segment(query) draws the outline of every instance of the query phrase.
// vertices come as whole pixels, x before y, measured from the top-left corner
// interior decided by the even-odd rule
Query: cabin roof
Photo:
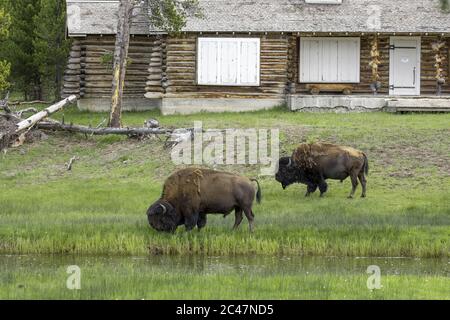
[[[183,31],[190,32],[377,32],[450,33],[450,14],[442,12],[439,0],[342,0],[342,4],[309,4],[302,0],[199,0],[204,18],[189,18]],[[68,20],[69,35],[86,34],[114,34],[116,29],[118,0],[67,0]],[[140,9],[140,13],[133,21],[132,34],[150,34],[156,31],[149,26],[147,15],[147,10],[145,6]],[[380,23],[376,23],[378,15]]]

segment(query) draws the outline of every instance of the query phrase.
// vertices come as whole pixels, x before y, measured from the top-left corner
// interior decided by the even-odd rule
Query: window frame
[[[196,50],[196,64],[195,68],[196,76],[196,84],[199,86],[208,86],[231,87],[259,87],[261,84],[261,37],[216,37],[200,36],[197,37]],[[223,42],[230,42],[237,41],[238,43],[237,68],[237,75],[238,79],[237,83],[204,83],[200,82],[200,69],[201,65],[200,62],[201,42],[204,40]],[[246,41],[257,41],[257,49],[256,51],[257,55],[256,60],[257,64],[257,68],[256,77],[257,75],[256,83],[242,83],[240,80],[240,48],[241,44]],[[220,77],[221,63],[219,61],[218,68],[218,73]]]
[[[300,37],[298,42],[299,44],[298,57],[299,55],[298,64],[298,83],[305,84],[311,83],[312,84],[316,83],[319,84],[329,83],[332,84],[356,84],[361,82],[361,37]],[[357,40],[357,56],[356,60],[357,66],[357,79],[354,81],[328,81],[324,80],[320,81],[306,81],[302,79],[301,67],[302,65],[302,41],[331,40],[344,40],[349,39]]]

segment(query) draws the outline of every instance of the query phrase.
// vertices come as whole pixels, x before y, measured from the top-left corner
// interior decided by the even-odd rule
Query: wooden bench
[[[307,84],[306,87],[310,92],[312,94],[316,95],[320,93],[321,92],[340,92],[346,95],[350,95],[351,94],[353,89],[352,85],[346,84]]]

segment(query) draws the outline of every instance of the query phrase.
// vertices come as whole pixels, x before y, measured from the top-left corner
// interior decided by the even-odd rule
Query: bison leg
[[[358,181],[357,174],[353,172],[352,172],[350,176],[351,178],[352,188],[351,192],[348,197],[349,198],[353,198],[355,192],[358,185]]]
[[[197,213],[193,214],[190,214],[185,216],[185,225],[186,231],[190,231],[196,226],[199,219],[199,214]]]
[[[361,184],[362,188],[362,192],[361,196],[362,198],[366,197],[366,180],[363,169],[361,170],[358,176],[358,178]]]
[[[243,219],[243,212],[241,208],[236,208],[235,211],[235,222],[233,228],[233,230],[236,230],[239,226],[241,223]]]
[[[319,184],[320,196],[320,197],[324,197],[323,196],[326,192],[328,188],[327,182],[323,181]]]
[[[308,197],[310,194],[315,192],[317,188],[317,185],[312,184],[308,184],[307,187],[307,191],[305,195],[305,197]]]
[[[251,208],[246,208],[245,207],[244,212],[249,222],[249,228],[250,232],[253,232],[253,227],[254,215]]]
[[[206,223],[207,223],[207,219],[206,214],[201,214],[201,216],[200,214],[197,222],[197,226],[199,230],[204,227],[205,227]]]

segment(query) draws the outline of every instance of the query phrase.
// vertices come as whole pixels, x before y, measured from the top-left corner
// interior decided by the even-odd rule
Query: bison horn
[[[291,166],[292,162],[291,158],[289,158],[289,161],[287,165],[289,168]]]
[[[165,214],[167,212],[167,208],[162,204],[159,205],[163,208],[163,213],[161,214]]]

